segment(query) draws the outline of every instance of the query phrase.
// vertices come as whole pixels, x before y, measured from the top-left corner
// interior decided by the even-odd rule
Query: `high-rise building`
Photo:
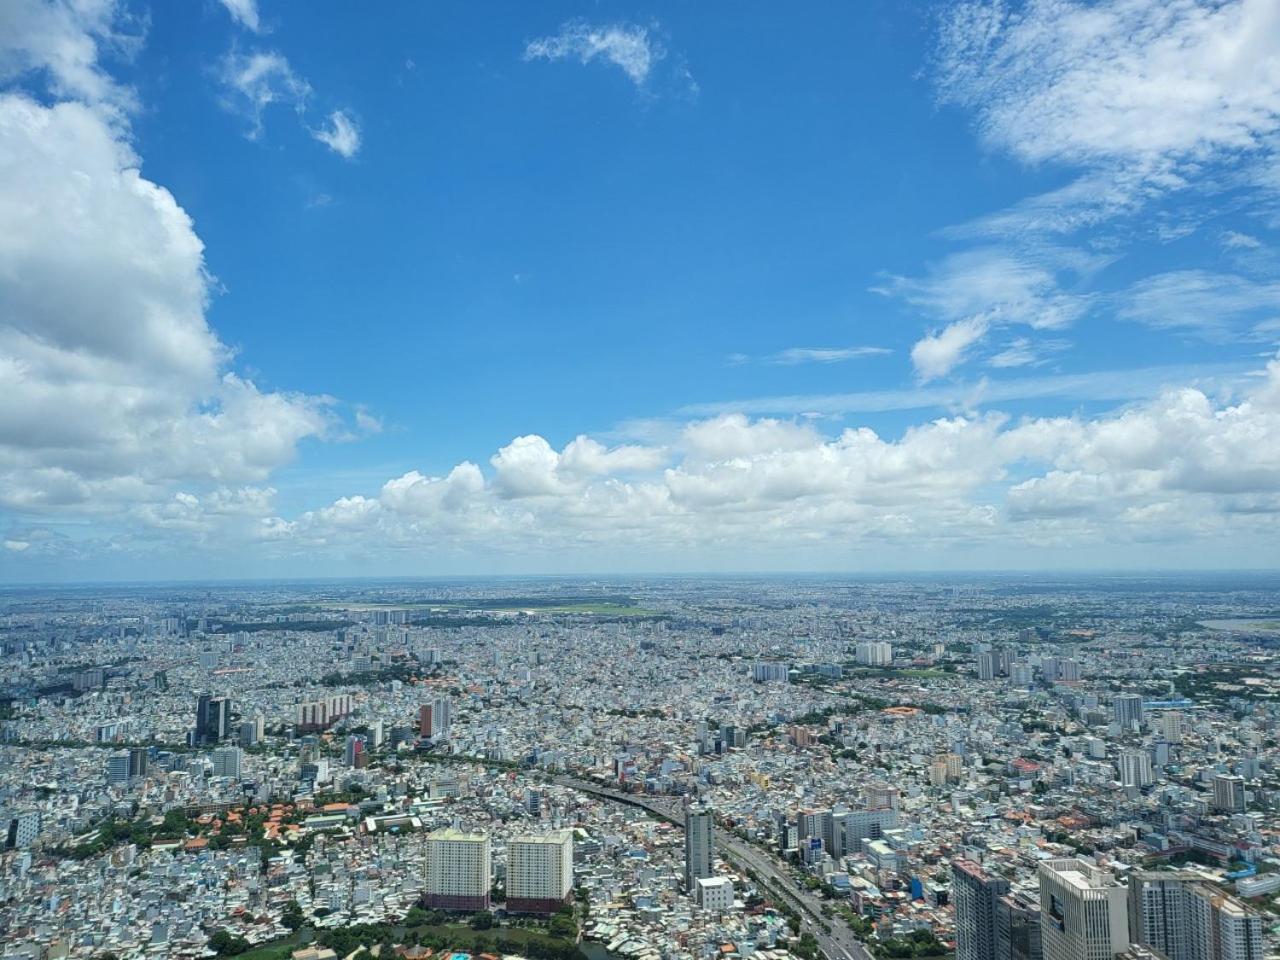
[[[994,654],[989,650],[985,650],[977,653],[976,660],[976,675],[979,680],[990,680],[994,679],[996,672]]]
[[[128,750],[113,751],[107,758],[106,774],[108,783],[113,786],[127,785],[129,781],[130,759],[130,754]]]
[[[150,754],[148,748],[144,747],[134,747],[129,749],[129,778],[146,776],[149,765]]]
[[[823,851],[833,857],[841,855],[844,851],[838,851],[835,837],[836,829],[832,811],[810,809],[801,811],[797,815],[797,835],[801,842],[815,837],[821,841]]]
[[[344,762],[347,767],[353,769],[363,768],[367,762],[365,751],[365,741],[363,737],[356,735],[347,736],[344,746]]]
[[[441,698],[428,703],[421,705],[419,711],[419,737],[431,739],[447,734],[451,726],[451,704],[447,699]]]
[[[242,753],[240,748],[235,746],[228,746],[213,750],[210,757],[212,765],[214,777],[237,779],[241,776],[241,763]]]
[[[789,678],[789,666],[786,662],[770,661],[763,661],[753,664],[753,680],[758,683],[779,682],[787,682]]]
[[[997,898],[995,906],[995,960],[1043,960],[1039,905],[1034,900],[1022,893],[1012,892]]]
[[[547,834],[516,837],[509,842],[506,881],[506,910],[519,913],[554,913],[570,901],[573,882],[573,833],[568,830],[559,830]]]
[[[964,773],[964,757],[954,753],[947,753],[935,756],[930,765],[930,779],[932,784],[936,786],[959,783]]]
[[[1168,710],[1159,715],[1159,727],[1162,738],[1170,743],[1181,743],[1184,735],[1184,714],[1178,710]]]
[[[341,694],[318,700],[295,704],[295,728],[298,733],[310,733],[327,729],[342,719],[350,715],[353,709],[353,701],[350,694]]]
[[[883,782],[873,782],[864,786],[863,795],[866,806],[873,809],[887,807],[897,811],[899,802],[901,792],[899,787]]]
[[[1263,921],[1261,916],[1237,899],[1208,884],[1196,874],[1186,871],[1136,871],[1129,876],[1129,931],[1131,939],[1150,947],[1172,960],[1263,960]]]
[[[1227,812],[1243,812],[1246,808],[1245,785],[1244,778],[1236,775],[1218,774],[1213,779],[1214,796],[1213,805],[1217,810]]]
[[[41,821],[39,812],[34,811],[15,814],[0,814],[0,848],[9,849],[22,849],[32,845],[39,834]]]
[[[1119,762],[1120,781],[1123,786],[1128,787],[1146,788],[1154,784],[1154,773],[1150,754],[1143,750],[1126,750],[1120,755]]]
[[[1117,882],[1112,874],[1083,859],[1066,858],[1044,861],[1039,866],[1041,929],[1044,960],[1110,960],[1129,946],[1126,888]]]
[[[830,852],[833,857],[840,857],[860,849],[859,842],[864,839],[878,839],[882,837],[885,830],[893,829],[898,823],[898,815],[895,807],[879,806],[866,809],[846,811],[832,814],[834,847]]]
[[[693,895],[696,891],[695,883],[697,879],[708,878],[713,875],[714,852],[714,817],[712,811],[705,807],[688,807],[685,813],[685,889],[688,894]]]
[[[195,727],[193,741],[195,745],[203,745],[217,743],[226,738],[230,731],[230,700],[225,697],[217,697],[202,693],[198,698]]]
[[[491,877],[491,852],[489,835],[483,832],[468,832],[452,828],[444,828],[428,835],[426,866],[426,905],[435,909],[470,911],[488,910],[490,903]]]
[[[892,663],[893,653],[891,644],[883,641],[862,641],[855,646],[855,659],[858,664],[872,666],[887,666]]]
[[[1144,720],[1144,705],[1142,695],[1135,693],[1119,694],[1113,698],[1112,704],[1114,720],[1124,732],[1130,732],[1136,727],[1140,727]]]
[[[262,741],[265,735],[265,719],[261,714],[257,714],[250,720],[241,723],[239,729],[239,741],[241,746],[253,746]]]
[[[991,875],[977,863],[965,860],[957,860],[952,862],[952,898],[955,908],[956,940],[956,960],[996,960],[996,901],[1009,890],[1008,881],[1001,877]]]

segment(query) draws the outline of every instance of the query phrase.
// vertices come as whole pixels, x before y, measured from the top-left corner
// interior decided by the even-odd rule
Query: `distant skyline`
[[[848,4],[785,11],[772,4],[385,4],[16,0],[0,5],[0,583],[513,574],[1269,569],[1280,566],[1280,9],[1268,0],[1133,0]]]

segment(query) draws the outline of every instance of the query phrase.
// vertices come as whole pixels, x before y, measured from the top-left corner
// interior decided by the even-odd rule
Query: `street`
[[[716,844],[723,857],[740,868],[749,871],[779,895],[789,900],[801,917],[801,930],[811,934],[828,960],[873,960],[870,952],[837,915],[825,920],[821,911],[823,903],[820,897],[798,887],[791,880],[782,861],[739,839],[716,830]],[[600,797],[640,808],[683,829],[683,814],[681,802],[677,799],[625,793],[574,777],[558,776],[553,779],[557,784]],[[824,928],[823,923],[830,927],[830,934]]]

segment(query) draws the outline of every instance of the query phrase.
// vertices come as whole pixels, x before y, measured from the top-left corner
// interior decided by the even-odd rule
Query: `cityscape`
[[[1280,950],[1280,588],[1274,575],[1012,576],[956,578],[592,578],[178,585],[4,590],[0,620],[3,657],[0,940],[5,957],[324,957],[388,951],[414,958],[435,952],[654,960],[670,958],[1052,960],[1264,960]]]
[[[1280,0],[0,0],[0,960],[1280,960]]]

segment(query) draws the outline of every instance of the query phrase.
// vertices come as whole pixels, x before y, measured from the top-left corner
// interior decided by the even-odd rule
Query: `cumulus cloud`
[[[920,379],[925,382],[945,376],[963,361],[970,348],[985,336],[990,326],[989,322],[983,317],[974,317],[963,320],[958,320],[935,332],[928,334],[914,344],[911,353],[912,362]]]
[[[52,93],[60,98],[74,98],[97,106],[120,110],[136,106],[133,90],[116,82],[99,64],[103,53],[127,57],[137,50],[143,35],[142,25],[130,18],[119,0],[7,0],[0,4],[0,84],[30,73],[43,74]]]
[[[359,128],[355,121],[344,110],[337,110],[330,113],[328,126],[312,130],[313,137],[327,146],[345,159],[352,159],[360,149],[361,139]]]
[[[637,87],[644,87],[655,64],[666,56],[666,50],[650,33],[649,29],[635,24],[624,23],[596,26],[581,20],[572,20],[563,24],[557,33],[530,41],[525,48],[523,56],[524,61],[574,59],[585,65],[599,60],[620,68]]]
[[[1199,388],[1181,387],[1105,416],[1013,419],[999,413],[938,419],[913,426],[893,440],[862,427],[827,436],[802,423],[730,414],[688,424],[673,448],[611,448],[582,436],[558,451],[541,436],[521,436],[493,455],[489,475],[466,461],[441,477],[412,472],[388,481],[377,497],[349,496],[293,520],[265,519],[259,534],[279,548],[360,544],[371,549],[478,552],[546,556],[589,546],[648,551],[766,550],[825,544],[1070,543],[1217,537],[1280,527],[1280,361],[1273,361],[1249,391],[1233,401],[1216,401]]]
[[[115,29],[100,3],[49,6],[80,28],[79,82],[66,80],[65,54],[50,53],[39,34],[25,54],[33,69],[44,64],[54,96],[78,96],[46,105],[20,93],[0,93],[0,396],[0,506],[23,512],[67,511],[171,521],[176,510],[226,512],[227,495],[216,491],[259,482],[292,458],[301,439],[327,435],[334,420],[328,398],[263,391],[230,369],[230,352],[205,321],[212,283],[192,220],[168,191],[145,177],[129,141],[127,119],[93,76],[92,38]],[[194,502],[173,499],[176,486],[194,489]]]

